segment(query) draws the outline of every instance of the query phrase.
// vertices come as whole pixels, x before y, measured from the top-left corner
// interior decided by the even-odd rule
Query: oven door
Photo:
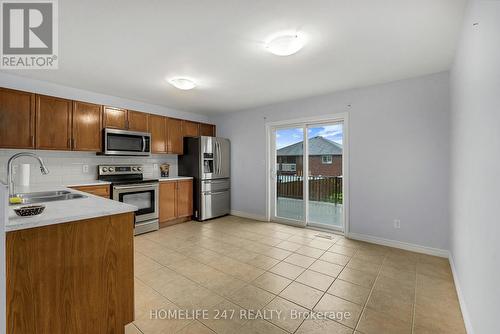
[[[104,131],[104,147],[103,151],[104,155],[120,155],[143,156],[147,156],[151,154],[150,141],[151,137],[149,133],[112,129],[106,129]]]
[[[145,184],[139,185],[133,185],[113,186],[113,200],[136,206],[139,210],[135,212],[136,217],[136,224],[144,221],[153,220],[158,218],[158,184]]]

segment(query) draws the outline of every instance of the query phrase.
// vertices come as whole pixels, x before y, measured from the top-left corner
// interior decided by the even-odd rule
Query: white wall
[[[498,314],[500,310],[500,224],[500,21],[500,1],[470,1],[459,47],[451,75],[452,97],[451,130],[451,230],[451,252],[455,268],[455,279],[460,290],[462,307],[469,333],[500,333]]]
[[[230,138],[232,142],[232,209],[259,216],[266,216],[266,176],[265,159],[266,145],[265,122],[276,121],[343,112],[348,111],[350,120],[350,224],[352,232],[442,249],[448,249],[448,227],[449,111],[449,73],[441,73],[428,76],[289,102],[220,116],[213,119],[218,127],[218,135]],[[394,218],[401,219],[401,229],[393,229]]]
[[[129,109],[156,114],[204,122],[208,121],[207,116],[178,110],[120,97],[100,94],[97,92],[93,92],[47,82],[9,74],[0,71],[0,87],[10,88],[64,98],[105,105]]]

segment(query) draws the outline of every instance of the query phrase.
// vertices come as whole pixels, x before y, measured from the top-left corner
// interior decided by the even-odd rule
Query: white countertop
[[[181,176],[173,176],[171,177],[160,177],[159,180],[160,182],[171,181],[182,180],[193,179],[193,177]]]
[[[67,187],[89,186],[108,185],[112,183],[108,181],[94,180],[91,180],[87,181],[82,181],[72,182],[64,185]]]
[[[16,186],[16,193],[22,193],[42,191],[68,190],[74,193],[80,193],[86,195],[86,198],[75,199],[40,203],[35,204],[44,204],[46,208],[42,214],[31,217],[21,217],[17,216],[13,209],[19,207],[29,205],[27,204],[11,205],[7,207],[8,215],[8,220],[5,227],[6,232],[31,228],[51,225],[87,219],[136,211],[137,207],[85,193],[72,189],[61,186],[39,185],[32,185],[34,186],[24,187]]]

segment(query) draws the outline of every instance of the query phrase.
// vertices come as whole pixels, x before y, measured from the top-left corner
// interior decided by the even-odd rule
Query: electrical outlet
[[[88,173],[89,171],[89,165],[85,164],[83,164],[82,167],[82,172],[84,173]]]
[[[158,164],[153,164],[153,170],[158,170]]]
[[[393,224],[394,222],[394,228],[399,229],[401,226],[401,221],[398,219],[394,219]]]

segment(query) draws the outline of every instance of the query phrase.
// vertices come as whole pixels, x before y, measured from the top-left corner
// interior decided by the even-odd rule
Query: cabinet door
[[[53,97],[37,95],[36,98],[36,149],[61,150],[71,150],[71,128],[72,106],[72,101]]]
[[[152,153],[167,153],[167,138],[166,119],[165,117],[156,115],[150,115],[150,121],[151,143]]]
[[[102,130],[102,109],[100,105],[76,101],[74,101],[73,104],[72,131],[73,142],[72,143],[72,149],[78,151],[93,151],[97,152],[101,151]]]
[[[160,182],[159,187],[159,221],[163,222],[177,218],[176,205],[176,194],[177,196],[176,187],[177,182],[173,181],[166,181],[164,182]]]
[[[184,217],[191,216],[193,211],[193,185],[192,180],[178,180],[177,183],[177,217]]]
[[[168,135],[167,146],[168,153],[183,155],[183,139],[182,120],[167,118],[166,123],[167,121],[167,131]]]
[[[199,127],[200,136],[208,136],[215,137],[216,135],[215,129],[215,125],[209,124],[201,123],[200,122]]]
[[[28,93],[1,88],[0,91],[0,147],[5,148],[34,148],[35,109],[35,94]]]
[[[122,109],[109,107],[104,107],[104,128],[126,129],[127,127],[127,111],[126,109]]]
[[[185,137],[194,137],[199,136],[199,123],[194,122],[185,120],[183,122],[183,132]]]
[[[128,110],[128,129],[132,131],[145,132],[149,132],[149,114],[130,110]]]

